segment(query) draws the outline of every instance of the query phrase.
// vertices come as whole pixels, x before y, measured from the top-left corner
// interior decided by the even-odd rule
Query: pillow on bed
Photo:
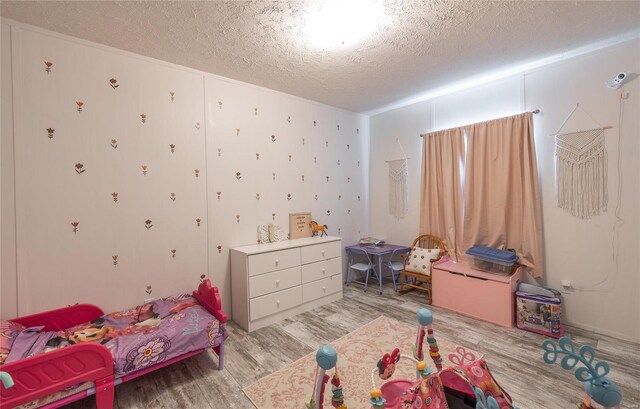
[[[0,366],[4,363],[18,334],[26,328],[20,324],[10,321],[0,320]]]
[[[431,271],[431,261],[437,258],[440,253],[440,249],[426,249],[418,247],[413,247],[410,252],[405,271],[407,271],[426,275],[430,275]]]

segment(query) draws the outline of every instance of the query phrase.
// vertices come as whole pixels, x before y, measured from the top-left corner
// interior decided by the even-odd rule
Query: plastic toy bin
[[[564,328],[561,313],[561,304],[560,293],[555,290],[550,289],[556,296],[551,297],[519,291],[516,292],[516,326],[521,329],[532,332],[556,338],[561,338],[564,334]]]
[[[502,275],[509,275],[512,271],[514,264],[518,261],[518,257],[514,252],[506,250],[500,250],[495,248],[476,245],[466,251],[467,255],[471,256],[472,264],[472,268],[479,270]]]

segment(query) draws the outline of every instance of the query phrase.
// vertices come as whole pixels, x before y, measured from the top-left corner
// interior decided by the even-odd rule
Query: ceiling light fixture
[[[306,23],[303,29],[303,39],[315,48],[330,49],[352,46],[374,32],[383,24],[385,17],[383,3],[379,0],[326,0],[310,3]]]

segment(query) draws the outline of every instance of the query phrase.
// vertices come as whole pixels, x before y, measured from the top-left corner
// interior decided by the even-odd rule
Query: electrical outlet
[[[572,288],[572,284],[570,280],[561,280],[561,284],[563,288],[568,289]]]

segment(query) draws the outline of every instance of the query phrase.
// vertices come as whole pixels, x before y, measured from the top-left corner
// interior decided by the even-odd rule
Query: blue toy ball
[[[328,370],[336,366],[337,360],[337,353],[335,349],[330,345],[322,345],[318,350],[316,354],[316,361],[318,365],[324,370]]]
[[[606,378],[602,378],[595,383],[588,381],[583,383],[585,392],[591,396],[594,401],[606,407],[616,407],[622,400],[622,394],[614,384]]]
[[[433,320],[432,314],[430,310],[425,308],[422,308],[418,310],[417,315],[418,322],[423,326],[431,325]]]

